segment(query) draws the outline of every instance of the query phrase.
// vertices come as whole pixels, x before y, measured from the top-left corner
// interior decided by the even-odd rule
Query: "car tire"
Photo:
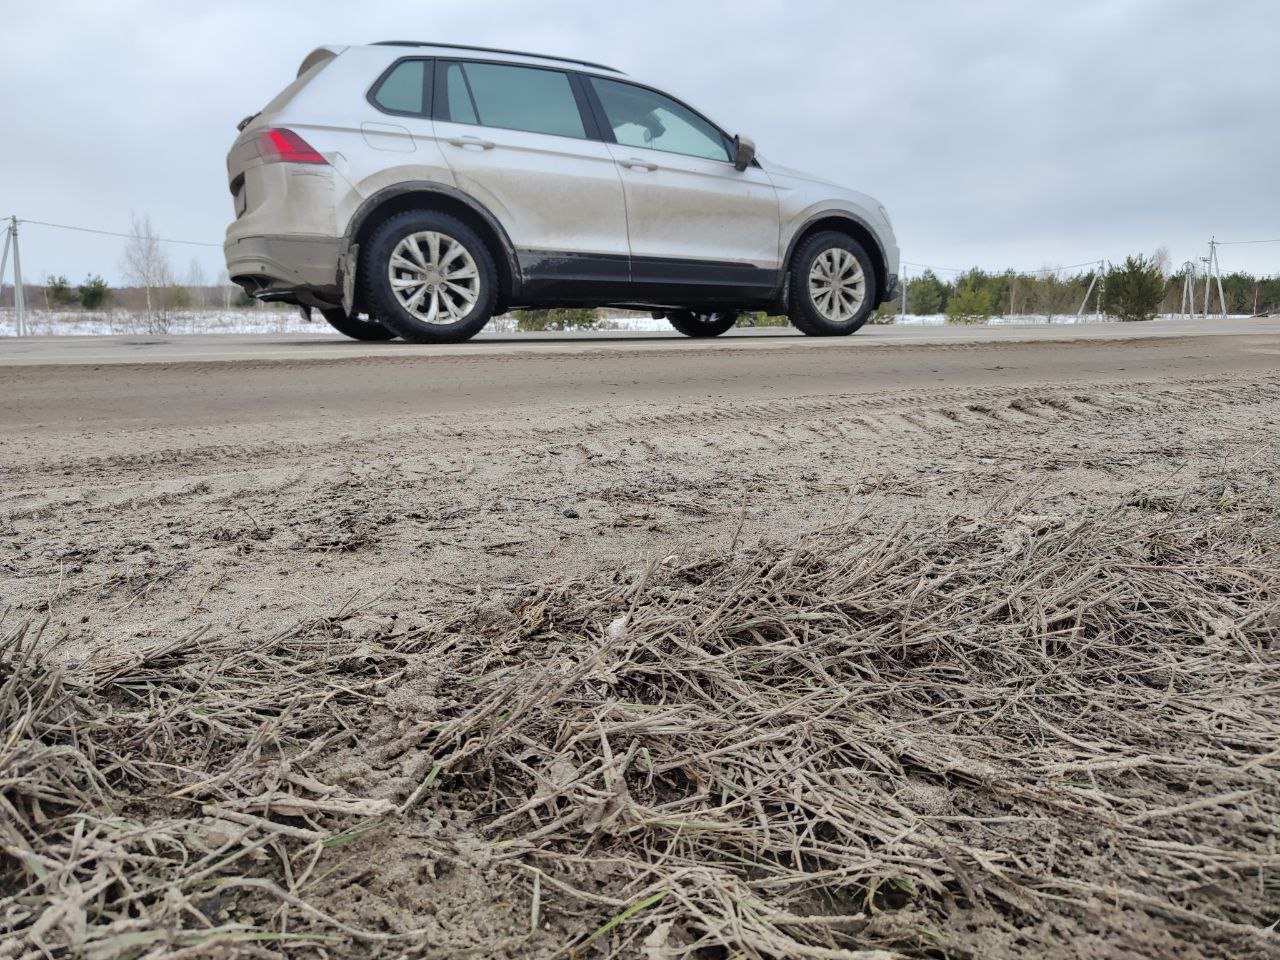
[[[408,342],[436,344],[464,342],[479,332],[491,317],[498,299],[498,275],[492,253],[473,229],[457,218],[437,211],[413,210],[393,215],[377,227],[362,251],[360,274],[365,303],[369,304],[381,323]]]
[[[398,335],[373,318],[363,319],[358,315],[350,316],[340,308],[320,310],[321,315],[335,330],[354,340],[374,342],[391,341]]]
[[[719,336],[733,327],[737,322],[739,315],[737,311],[725,311],[706,313],[698,313],[688,310],[670,312],[668,319],[672,326],[683,335],[694,338],[707,338]]]
[[[795,252],[789,270],[789,316],[793,326],[808,336],[836,336],[852,334],[866,323],[878,304],[877,279],[871,258],[861,244],[846,234],[824,230],[805,240]]]

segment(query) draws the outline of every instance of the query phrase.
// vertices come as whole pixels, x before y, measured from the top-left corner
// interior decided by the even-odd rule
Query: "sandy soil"
[[[0,422],[0,595],[21,609],[46,609],[70,643],[141,639],[202,627],[254,632],[351,604],[396,609],[489,589],[515,575],[548,579],[634,562],[731,537],[741,518],[744,538],[792,536],[873,504],[884,513],[953,512],[994,493],[1031,491],[1058,505],[1153,484],[1181,485],[1274,437],[1280,334],[1110,340],[859,347],[856,340],[815,347],[809,340],[723,341],[711,348],[671,341],[608,349],[475,354],[462,347],[438,357],[363,357],[345,361],[6,367]]]
[[[981,512],[1015,500],[1028,515],[1070,516],[1132,502],[1134,497],[1174,498],[1246,475],[1273,483],[1280,426],[1280,332],[1259,326],[1229,334],[1108,339],[997,339],[935,344],[782,341],[558,348],[328,359],[4,366],[0,423],[0,603],[10,623],[36,615],[50,618],[44,638],[64,660],[80,661],[96,648],[127,650],[200,632],[207,642],[272,636],[303,620],[340,617],[353,637],[430,621],[444,610],[482,607],[521,585],[553,582],[739,544],[787,541],[863,514],[883,528]],[[477,874],[455,873],[440,881],[455,904],[436,919],[485,956],[528,912]]]

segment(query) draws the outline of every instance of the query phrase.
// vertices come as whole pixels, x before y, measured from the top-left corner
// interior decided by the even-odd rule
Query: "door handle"
[[[477,146],[484,150],[488,150],[492,149],[496,146],[495,142],[484,140],[478,137],[468,135],[454,138],[450,138],[445,142],[457,147]]]
[[[630,158],[624,161],[621,161],[621,165],[630,169],[642,169],[651,172],[658,170],[658,165],[651,162],[635,158]]]

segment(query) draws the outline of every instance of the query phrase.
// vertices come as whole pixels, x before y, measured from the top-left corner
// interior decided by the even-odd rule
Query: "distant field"
[[[162,320],[150,320],[143,312],[120,309],[92,311],[31,309],[26,318],[31,336],[130,335],[164,333],[169,335],[268,334],[315,334],[331,337],[335,333],[317,314],[311,323],[303,321],[297,308],[257,307],[172,310]],[[601,330],[666,331],[672,329],[667,321],[636,313],[606,313],[592,328]],[[988,326],[1094,323],[1115,321],[1087,315],[1079,321],[1074,315],[1019,315],[992,317]],[[948,323],[945,315],[908,315],[904,318],[894,316],[894,324],[938,326]],[[509,333],[516,329],[516,316],[509,314],[493,319],[480,336]],[[13,309],[0,309],[0,337],[12,336],[16,330]]]
[[[96,311],[35,309],[28,311],[27,320],[30,336],[132,335],[163,333],[170,335],[269,334],[316,334],[331,338],[336,333],[316,312],[311,322],[304,321],[296,307],[264,306],[258,307],[172,310],[160,317],[150,318],[142,311],[122,309]],[[671,329],[665,321],[634,314],[608,316],[597,323],[597,329],[646,330]],[[486,328],[485,333],[506,333],[516,329],[516,317],[510,314],[494,318]],[[12,309],[0,309],[0,336],[12,336],[15,331],[15,318]]]

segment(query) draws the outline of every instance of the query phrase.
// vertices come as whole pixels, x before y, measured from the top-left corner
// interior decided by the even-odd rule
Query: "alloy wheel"
[[[474,259],[460,242],[446,234],[435,231],[422,231],[407,235],[393,248],[388,267],[391,289],[402,307],[416,319],[429,324],[451,324],[460,321],[469,314],[480,296],[480,274]]]
[[[849,251],[836,246],[822,252],[814,261],[809,274],[809,293],[815,308],[828,321],[843,323],[853,318],[861,308],[866,296],[866,278],[862,267],[857,258]]]

